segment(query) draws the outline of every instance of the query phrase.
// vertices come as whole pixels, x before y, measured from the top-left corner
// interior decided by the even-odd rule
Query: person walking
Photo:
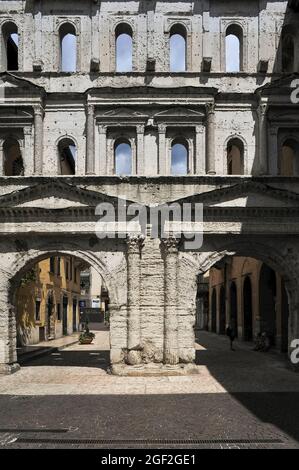
[[[235,333],[234,329],[231,324],[229,324],[226,329],[226,334],[230,339],[230,347],[231,351],[235,351],[235,349],[233,347],[233,342],[235,338]]]

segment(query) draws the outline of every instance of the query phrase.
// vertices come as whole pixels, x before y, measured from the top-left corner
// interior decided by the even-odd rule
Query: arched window
[[[239,138],[234,138],[228,141],[227,148],[227,175],[244,175],[244,144]]]
[[[294,51],[295,51],[293,35],[287,33],[282,35],[282,71],[285,72],[293,72],[295,68],[294,65]]]
[[[60,44],[60,68],[62,72],[76,72],[77,68],[77,39],[75,27],[71,24],[65,23],[59,28]]]
[[[281,157],[280,168],[280,172],[279,172],[281,176],[290,176],[299,175],[299,143],[294,139],[290,138],[285,140],[282,146]]]
[[[115,175],[128,175],[132,174],[132,151],[131,146],[129,142],[125,140],[118,140],[115,144],[114,152],[115,156]]]
[[[186,66],[186,32],[185,28],[181,25],[177,24],[172,27],[170,31],[170,38],[169,42],[170,54],[170,72],[185,72],[187,67]]]
[[[16,139],[12,138],[8,138],[3,142],[4,165],[4,176],[24,176],[24,165],[19,143]]]
[[[184,140],[180,140],[176,139],[172,142],[171,151],[171,175],[187,175],[188,171],[188,143]]]
[[[58,143],[59,163],[59,169],[61,175],[74,175],[76,170],[77,147],[72,139],[68,138],[64,138]]]
[[[231,25],[226,29],[225,48],[225,54],[226,58],[225,62],[226,66],[225,68],[226,72],[240,72],[243,68],[243,32],[242,28],[238,25]]]
[[[115,33],[115,39],[116,43],[115,47],[116,59],[116,72],[131,72],[133,68],[133,34],[132,30],[130,26],[126,24],[121,24],[116,27]]]
[[[18,64],[19,58],[18,59],[19,39],[18,28],[13,22],[9,22],[4,24],[2,28],[3,52],[2,58],[4,67],[5,70],[12,71],[17,71],[19,68]]]

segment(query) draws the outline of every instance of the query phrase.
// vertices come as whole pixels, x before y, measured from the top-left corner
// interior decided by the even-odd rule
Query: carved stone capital
[[[172,235],[170,235],[170,236],[161,240],[162,246],[165,253],[166,254],[173,253],[177,253],[178,251],[178,245],[179,241]]]
[[[127,247],[127,253],[130,254],[135,254],[140,253],[140,251],[144,245],[144,237],[143,235],[139,235],[131,234],[133,235],[128,234],[126,239]]]
[[[145,126],[143,125],[138,125],[137,124],[136,129],[137,134],[144,134],[144,132]]]
[[[166,125],[164,124],[159,124],[158,127],[158,133],[161,134],[165,134],[166,132]]]

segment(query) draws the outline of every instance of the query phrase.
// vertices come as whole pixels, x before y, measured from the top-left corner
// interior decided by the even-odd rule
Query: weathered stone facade
[[[102,276],[109,291],[111,328],[111,366],[114,373],[185,373],[193,369],[196,278],[227,254],[255,257],[277,270],[285,280],[290,310],[289,341],[299,337],[299,303],[298,292],[299,258],[299,179],[295,169],[292,177],[281,176],[281,148],[287,139],[298,140],[298,105],[290,102],[291,84],[299,65],[296,48],[292,71],[284,71],[283,33],[288,30],[294,42],[298,43],[298,16],[285,0],[276,2],[253,0],[242,2],[233,0],[111,2],[105,1],[1,1],[0,6],[2,34],[12,22],[18,30],[18,70],[8,70],[4,39],[1,43],[2,73],[0,112],[0,271],[0,368],[3,373],[17,370],[15,313],[12,294],[23,271],[40,259],[57,254],[73,255],[92,265]],[[116,204],[124,198],[148,207],[169,202],[204,204],[204,241],[202,247],[194,251],[185,249],[182,241],[171,236],[162,240],[152,238],[149,226],[145,238],[128,233],[126,238],[98,239],[95,234],[97,217],[94,210],[100,202]],[[124,24],[131,30],[133,45],[133,70],[126,73],[116,73],[115,30]],[[186,53],[186,71],[169,73],[169,41],[172,29],[176,24],[185,29]],[[66,24],[75,30],[77,45],[76,72],[61,72],[61,28]],[[231,27],[243,32],[239,38],[242,50],[240,70],[234,73],[226,72],[225,39]],[[131,176],[115,176],[115,146],[119,139],[129,143],[131,150]],[[8,137],[17,142],[23,159],[24,175],[8,176],[5,171],[8,154],[5,145]],[[63,139],[71,140],[76,147],[75,175],[61,175],[59,145]],[[186,176],[171,176],[172,148],[175,141],[183,141],[187,149]],[[227,152],[232,140],[240,145],[243,171],[241,175],[230,175]]]

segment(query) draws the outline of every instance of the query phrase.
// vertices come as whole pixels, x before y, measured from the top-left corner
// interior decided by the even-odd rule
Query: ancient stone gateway
[[[74,1],[6,2],[0,0],[1,25],[0,64],[0,372],[7,373],[17,371],[16,336],[13,293],[22,272],[39,259],[54,254],[71,254],[92,265],[101,275],[109,288],[111,328],[111,369],[114,374],[172,373],[183,374],[195,371],[194,325],[197,276],[228,255],[252,256],[264,261],[280,273],[285,283],[289,307],[289,354],[293,339],[299,338],[298,286],[299,256],[299,159],[298,94],[294,88],[294,72],[298,72],[298,1],[228,2],[213,0],[183,2],[163,1],[110,2],[105,0]],[[144,237],[117,224],[117,237],[100,239],[96,234],[98,218],[96,208],[101,203],[117,208],[124,201],[145,206],[146,212],[160,204],[201,204],[203,208],[203,245],[194,249],[186,248],[184,238],[168,231],[165,236],[153,237],[153,228],[147,219]],[[179,35],[184,60],[174,63],[175,37]],[[117,55],[122,34],[127,40],[126,61]],[[72,40],[71,61],[66,62],[65,38],[69,34]],[[238,42],[237,53],[228,46],[230,35]]]

